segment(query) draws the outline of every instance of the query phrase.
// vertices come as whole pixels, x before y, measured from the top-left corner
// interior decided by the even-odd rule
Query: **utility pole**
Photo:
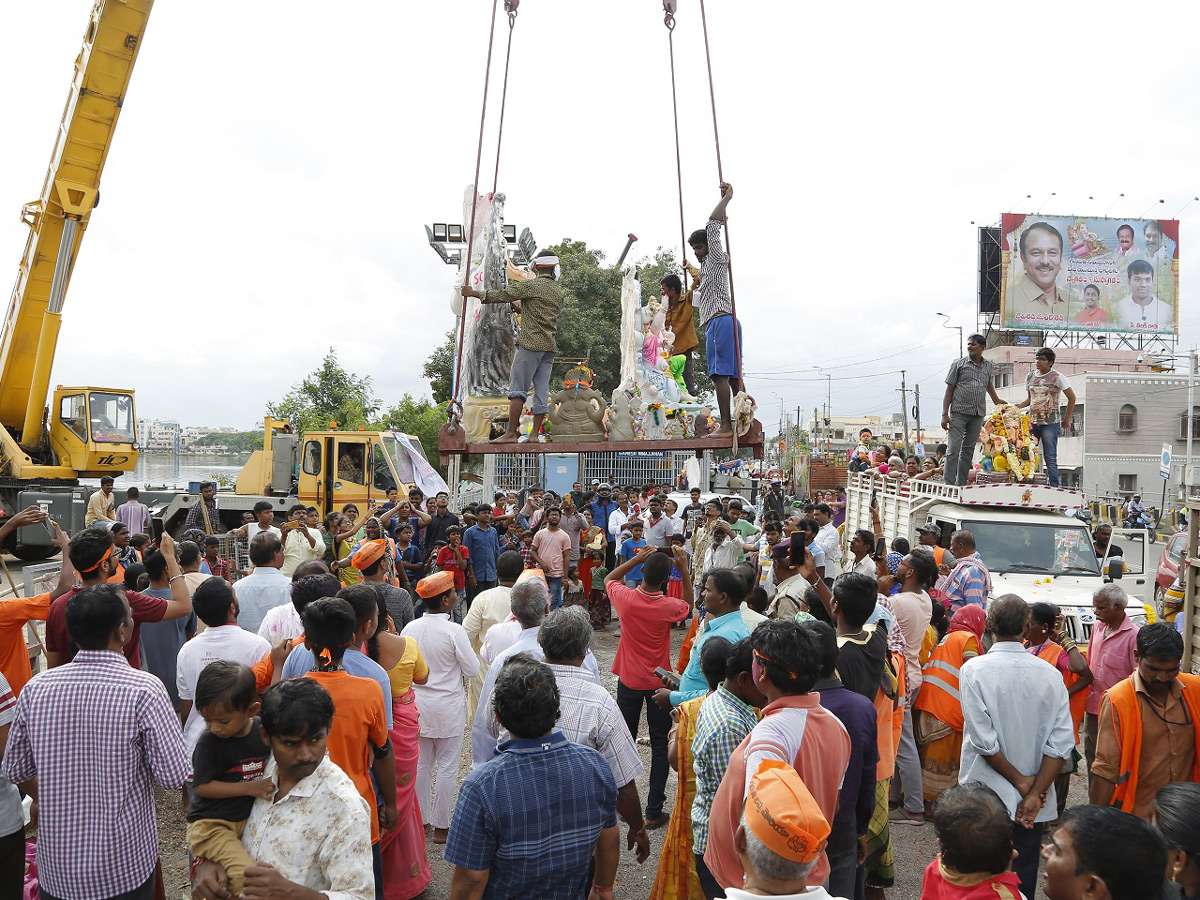
[[[1195,382],[1197,371],[1197,352],[1194,347],[1189,353],[1189,370],[1188,393],[1186,458],[1183,478],[1185,503],[1191,499],[1193,447],[1194,398]]]
[[[914,410],[914,414],[916,422],[916,430],[915,443],[922,443],[920,409],[919,383],[914,386],[915,403]]]
[[[908,437],[909,433],[908,426],[908,419],[907,396],[905,377],[905,370],[901,370],[902,380],[902,385],[900,390],[902,394],[902,415],[905,452],[906,457],[908,454]]]

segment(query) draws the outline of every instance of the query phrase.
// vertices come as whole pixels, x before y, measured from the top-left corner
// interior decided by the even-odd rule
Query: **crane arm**
[[[24,206],[21,219],[31,228],[0,334],[0,425],[20,435],[20,444],[32,448],[42,440],[41,425],[67,286],[82,237],[97,202],[100,178],[154,0],[95,0],[81,49],[40,198]]]

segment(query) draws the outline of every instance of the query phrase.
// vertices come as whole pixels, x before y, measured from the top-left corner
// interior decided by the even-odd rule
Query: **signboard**
[[[1162,450],[1159,473],[1161,478],[1169,480],[1171,476],[1172,452],[1171,444],[1165,443],[1162,446]]]
[[[914,447],[914,453],[918,458],[922,458],[926,455],[926,451],[924,443],[920,442],[917,442]]]
[[[1179,221],[1003,214],[1002,221],[1001,322],[1003,328],[1025,330],[1071,330],[1151,334],[1178,334]]]
[[[1016,336],[1016,346],[1032,346],[1032,339],[1030,335],[1022,334]]]

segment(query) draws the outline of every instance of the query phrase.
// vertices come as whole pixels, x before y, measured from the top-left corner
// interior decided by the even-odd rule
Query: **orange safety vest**
[[[1079,729],[1085,712],[1088,690],[1081,690],[1070,696],[1070,709],[1076,736],[1080,734]],[[1058,660],[1063,650],[1062,646],[1053,641],[1047,641],[1037,656],[1048,662],[1057,669]],[[1069,690],[1078,681],[1079,675],[1073,672],[1063,672],[1064,683]]]
[[[929,713],[958,732],[963,732],[964,721],[959,690],[959,674],[964,661],[963,654],[967,644],[976,636],[970,631],[950,632],[933,651],[929,660],[922,669],[923,677],[922,686],[913,705],[913,709],[922,710]]]
[[[1140,758],[1142,738],[1142,721],[1136,689],[1131,676],[1106,691],[1120,746],[1120,760],[1116,787],[1113,792],[1111,805],[1126,812],[1132,812],[1137,792],[1138,778],[1137,766]],[[1200,782],[1200,676],[1182,673],[1178,677],[1182,685],[1182,697],[1191,717],[1196,745],[1190,782]]]

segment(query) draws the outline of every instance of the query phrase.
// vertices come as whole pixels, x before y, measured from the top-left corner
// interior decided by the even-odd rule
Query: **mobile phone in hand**
[[[680,678],[676,673],[661,667],[656,667],[654,671],[655,675],[658,676],[665,686],[672,690],[678,690],[680,685]]]

